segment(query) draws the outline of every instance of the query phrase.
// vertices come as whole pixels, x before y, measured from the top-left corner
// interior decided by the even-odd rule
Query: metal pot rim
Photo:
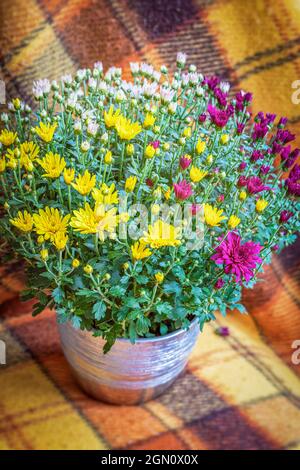
[[[136,339],[134,344],[139,343],[154,342],[163,341],[163,340],[175,337],[186,332],[192,328],[196,325],[198,321],[198,317],[195,317],[191,322],[188,329],[184,329],[182,328],[169,333],[165,335],[152,337],[150,338],[138,338]],[[130,344],[130,339],[126,338],[117,338],[116,341],[121,342],[129,342]],[[95,331],[95,329],[90,329],[92,330],[88,330],[91,332]]]

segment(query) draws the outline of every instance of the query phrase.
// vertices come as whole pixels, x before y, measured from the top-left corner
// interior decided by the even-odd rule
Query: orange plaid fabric
[[[214,325],[208,325],[200,336],[186,372],[165,395],[142,406],[134,407],[116,407],[97,402],[83,394],[74,383],[60,349],[54,314],[48,311],[36,319],[31,318],[32,303],[22,304],[16,298],[23,284],[22,264],[2,262],[0,270],[0,339],[5,340],[7,348],[7,366],[0,365],[0,449],[274,449],[300,449],[300,397],[299,366],[291,364],[292,342],[300,337],[299,242],[276,257],[255,289],[245,293],[245,303],[251,315],[247,317],[234,312],[225,320],[219,318],[218,323],[229,326],[231,334],[227,339],[214,335]],[[172,67],[177,50],[188,52],[189,63],[195,63],[204,74],[216,74],[231,82],[235,87],[254,92],[253,113],[262,110],[289,117],[291,132],[298,134],[298,147],[300,143],[300,106],[292,102],[292,83],[300,78],[300,11],[296,0],[270,2],[266,0],[171,0],[104,0],[2,0],[0,7],[1,25],[0,78],[6,82],[7,97],[20,96],[28,101],[32,81],[39,78],[56,79],[81,67],[90,66],[97,60],[102,60],[105,66],[122,65],[127,76],[129,60],[150,61],[158,66],[162,64]]]

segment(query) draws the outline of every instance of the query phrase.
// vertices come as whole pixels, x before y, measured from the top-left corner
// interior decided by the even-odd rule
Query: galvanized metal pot
[[[133,346],[128,339],[118,339],[109,352],[105,356],[102,351],[104,342],[101,338],[93,336],[91,332],[75,329],[70,322],[58,325],[64,354],[78,383],[86,392],[95,398],[110,403],[132,405],[147,401],[163,393],[183,370],[197,338],[199,331],[198,320],[194,320],[188,330],[179,330],[164,336],[148,339],[144,338],[138,339]]]

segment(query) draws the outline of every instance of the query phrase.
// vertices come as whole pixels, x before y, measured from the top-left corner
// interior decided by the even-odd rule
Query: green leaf
[[[52,296],[54,300],[57,304],[59,304],[63,301],[64,297],[65,297],[64,292],[59,286],[52,291]]]
[[[129,325],[129,338],[131,343],[134,344],[136,340],[137,336],[135,322],[133,321],[131,321]]]
[[[156,305],[156,309],[159,314],[163,314],[168,315],[172,312],[173,308],[173,306],[167,302],[163,302]]]
[[[111,287],[110,292],[110,294],[116,297],[122,298],[121,297],[126,293],[126,289],[120,286],[116,285],[116,286]]]
[[[163,287],[163,289],[165,293],[173,293],[177,296],[181,294],[182,290],[181,286],[175,281],[169,281],[171,282],[166,282]]]
[[[172,270],[172,272],[176,278],[177,277],[181,282],[185,281],[186,277],[185,273],[182,267],[180,266],[174,266]]]
[[[166,325],[162,323],[160,326],[160,334],[162,335],[166,335],[168,333],[168,329],[167,325]]]
[[[72,324],[75,329],[79,329],[80,327],[81,322],[81,318],[75,315],[74,317],[73,315],[71,322],[72,320]]]
[[[100,302],[95,303],[93,307],[92,311],[96,320],[100,320],[103,318],[104,318],[106,311],[106,306],[104,302],[102,301],[98,301]]]
[[[137,277],[136,275],[136,280],[138,284],[143,285],[147,284],[149,282],[149,278],[147,276],[143,275],[138,275]]]

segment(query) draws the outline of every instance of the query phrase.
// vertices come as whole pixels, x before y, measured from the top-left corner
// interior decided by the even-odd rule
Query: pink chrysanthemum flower
[[[183,180],[182,182],[176,183],[173,184],[175,195],[177,199],[184,200],[190,197],[193,193],[193,191],[191,185],[185,180]]]
[[[247,283],[253,276],[253,270],[256,268],[257,264],[262,262],[262,259],[258,256],[262,248],[260,244],[251,241],[241,244],[241,237],[235,232],[229,232],[227,236],[220,244],[217,248],[215,254],[210,258],[218,264],[224,264],[224,272],[227,274],[234,274],[236,282],[242,282],[244,279]]]

